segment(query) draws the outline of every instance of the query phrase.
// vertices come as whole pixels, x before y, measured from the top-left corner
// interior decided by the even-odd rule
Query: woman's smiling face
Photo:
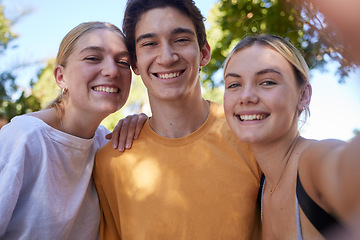
[[[131,81],[130,58],[122,36],[116,32],[105,29],[97,29],[84,34],[78,41],[69,57],[65,67],[62,69],[64,81],[68,90],[68,106],[82,112],[97,112],[107,115],[118,110],[126,102],[129,92]]]
[[[225,81],[224,107],[227,120],[230,126],[239,139],[251,143],[259,143],[272,141],[281,137],[291,131],[297,130],[298,113],[298,105],[301,98],[301,89],[297,86],[294,71],[290,63],[280,53],[269,47],[255,44],[251,46],[244,48],[233,54],[229,60],[224,73]]]

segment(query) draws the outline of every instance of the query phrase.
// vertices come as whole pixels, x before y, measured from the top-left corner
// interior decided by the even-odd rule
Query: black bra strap
[[[257,200],[257,204],[259,208],[260,209],[261,209],[262,195],[262,191],[265,179],[265,175],[263,174],[262,174],[260,182],[260,186],[258,192]]]
[[[300,206],[306,216],[316,229],[325,237],[326,237],[328,231],[334,227],[338,230],[342,231],[347,232],[342,224],[338,222],[335,218],[326,212],[312,200],[303,187],[300,180],[299,173],[297,173],[297,178],[296,193],[298,200]]]

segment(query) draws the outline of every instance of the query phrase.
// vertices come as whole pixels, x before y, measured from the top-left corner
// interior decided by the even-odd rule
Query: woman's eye
[[[239,87],[241,87],[241,84],[237,83],[231,83],[233,84],[229,84],[227,88],[229,89]]]
[[[130,66],[130,64],[126,61],[118,61],[117,63],[125,67],[129,68]]]
[[[276,82],[275,82],[271,80],[267,80],[262,82],[261,81],[261,85],[265,86],[269,86],[276,85]]]
[[[96,61],[101,60],[99,58],[92,56],[90,57],[86,57],[85,60],[90,61]]]

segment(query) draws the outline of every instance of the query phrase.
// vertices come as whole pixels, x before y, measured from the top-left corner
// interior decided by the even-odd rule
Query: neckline
[[[187,135],[183,137],[177,138],[168,138],[160,135],[153,130],[150,126],[148,120],[146,122],[142,130],[145,133],[149,135],[152,140],[158,142],[158,143],[170,146],[177,146],[191,143],[196,140],[200,138],[206,133],[209,128],[211,128],[213,123],[216,119],[215,115],[216,107],[216,103],[212,102],[213,101],[208,101],[209,105],[209,112],[207,117],[203,124],[196,130],[190,134]]]

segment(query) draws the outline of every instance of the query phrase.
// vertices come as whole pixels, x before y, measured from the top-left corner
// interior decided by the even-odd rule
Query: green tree
[[[355,136],[360,134],[360,129],[354,129],[353,132]]]
[[[38,100],[41,106],[41,108],[45,108],[52,100],[56,98],[59,93],[60,95],[60,90],[56,83],[53,73],[53,71],[55,64],[55,60],[54,58],[47,61],[45,67],[41,69],[38,75],[38,79],[36,83],[33,85],[32,92],[33,96],[35,96]]]
[[[314,9],[312,5],[305,2],[296,0],[292,1],[286,0],[221,0],[213,5],[207,20],[210,27],[208,30],[208,39],[209,43],[212,48],[212,59],[208,65],[204,67],[204,81],[210,83],[210,86],[216,86],[220,83],[214,79],[214,74],[221,68],[226,57],[239,40],[249,35],[268,33],[278,35],[287,39],[303,52],[304,57],[311,69],[316,68],[322,68],[326,62],[326,56],[340,63],[339,72],[341,80],[347,75],[350,69],[354,68],[354,65],[346,61],[342,55],[342,50],[341,45],[334,44],[333,32],[328,29],[326,23],[326,19],[319,17],[318,12]]]
[[[36,98],[24,92],[22,92],[19,99],[15,100],[11,99],[12,94],[14,94],[18,89],[18,88],[15,82],[16,76],[11,72],[15,69],[6,70],[2,69],[0,71],[0,118],[4,118],[8,121],[15,116],[29,112],[39,110],[40,105]],[[32,11],[25,11],[21,13],[15,18],[11,20],[6,18],[4,14],[4,6],[0,0],[0,57],[2,57],[11,44],[17,37],[17,35],[11,31],[11,27],[22,17]]]
[[[31,112],[36,111],[40,109],[40,104],[35,96],[31,95],[30,96],[26,96],[25,92],[22,92],[21,96],[15,101],[3,101],[1,106],[0,107],[4,112],[4,117],[5,115],[8,121],[12,118],[18,115],[20,115]]]
[[[0,0],[0,57],[4,55],[6,50],[11,42],[18,37],[11,30],[11,21],[4,16],[4,7]],[[0,74],[0,106],[3,102],[4,101],[9,99],[9,97],[8,92],[16,90],[15,79],[15,77],[11,72],[7,71],[1,71]]]

